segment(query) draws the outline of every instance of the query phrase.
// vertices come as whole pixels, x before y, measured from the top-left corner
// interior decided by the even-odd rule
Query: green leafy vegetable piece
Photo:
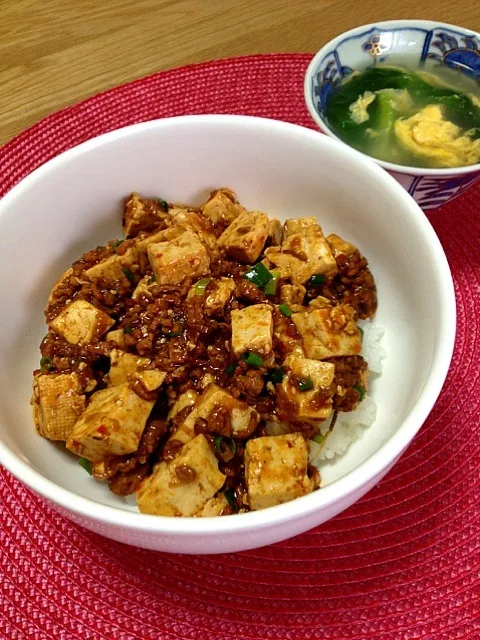
[[[80,457],[78,461],[79,465],[90,475],[92,475],[93,474],[91,462],[85,458],[81,457]]]
[[[264,264],[260,262],[255,265],[245,272],[243,278],[262,288],[271,280],[273,279],[272,273],[266,268]]]
[[[299,379],[298,384],[299,389],[301,392],[305,392],[310,390],[314,388],[314,384],[311,378],[307,377],[308,378],[303,378]]]
[[[242,360],[248,365],[253,367],[258,368],[262,366],[264,362],[263,358],[257,354],[252,352],[245,352],[242,356]]]
[[[293,313],[290,307],[286,304],[283,304],[279,305],[279,307],[280,312],[286,317],[291,317],[292,313]]]

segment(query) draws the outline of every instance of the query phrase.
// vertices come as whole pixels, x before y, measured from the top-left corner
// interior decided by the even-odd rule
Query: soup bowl
[[[304,92],[307,106],[312,117],[322,131],[331,137],[340,139],[329,126],[326,114],[329,100],[337,85],[352,72],[361,71],[380,63],[422,68],[426,71],[433,71],[440,65],[455,69],[473,79],[480,81],[480,35],[467,29],[440,22],[415,20],[394,20],[360,26],[338,36],[322,47],[312,60],[305,75]],[[455,168],[423,168],[401,165],[371,158],[379,165],[388,171],[414,198],[424,210],[433,209],[452,199],[474,183],[480,176],[480,164]]]
[[[348,507],[379,482],[410,443],[431,410],[442,387],[450,363],[455,335],[455,299],[450,271],[441,244],[423,212],[394,179],[369,160],[343,144],[305,128],[272,120],[235,116],[212,115],[180,117],[142,123],[105,134],[66,152],[36,170],[8,193],[0,203],[0,232],[3,242],[0,256],[2,325],[0,336],[0,463],[70,519],[90,529],[120,541],[155,550],[183,553],[221,553],[253,548],[289,538],[322,523]],[[386,352],[382,375],[371,383],[369,393],[377,405],[376,420],[342,457],[326,462],[321,469],[323,488],[288,503],[257,511],[214,518],[174,518],[139,513],[134,501],[111,494],[106,484],[90,479],[73,454],[36,434],[31,409],[32,371],[38,367],[39,345],[46,331],[43,314],[53,282],[83,253],[120,235],[123,197],[134,191],[196,206],[205,200],[210,190],[220,186],[231,187],[248,210],[259,209],[281,219],[316,215],[326,234],[334,232],[353,242],[367,256],[377,284],[379,304],[375,322],[386,330],[382,345]]]

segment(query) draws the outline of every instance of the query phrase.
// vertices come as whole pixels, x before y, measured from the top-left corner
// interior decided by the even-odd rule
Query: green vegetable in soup
[[[473,96],[461,91],[453,86],[448,86],[431,74],[386,66],[376,66],[359,73],[353,74],[339,86],[330,99],[327,109],[327,119],[330,126],[338,136],[348,144],[372,156],[395,163],[419,166],[444,166],[435,162],[441,162],[431,152],[429,157],[420,157],[410,149],[400,143],[395,133],[395,123],[400,119],[406,119],[418,113],[426,106],[435,105],[441,108],[444,119],[460,128],[459,136],[468,136],[471,143],[480,137],[480,109]]]

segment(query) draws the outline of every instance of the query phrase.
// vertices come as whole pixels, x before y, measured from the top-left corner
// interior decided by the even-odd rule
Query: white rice
[[[333,429],[322,445],[309,440],[309,461],[321,468],[321,462],[345,454],[351,444],[363,436],[366,429],[373,424],[376,418],[376,402],[367,394],[354,412],[339,412]],[[359,323],[363,331],[362,354],[368,364],[370,372],[370,383],[382,372],[382,362],[386,355],[386,351],[380,344],[384,334],[384,329],[369,321]],[[271,435],[282,435],[291,432],[288,423],[268,421],[267,426],[267,432]],[[321,434],[326,435],[329,431],[331,420],[327,420],[319,426]]]
[[[345,454],[351,444],[363,436],[364,431],[375,422],[377,405],[367,393],[355,411],[346,413],[339,412],[333,430],[322,445],[309,440],[310,461],[319,467],[321,462]],[[360,324],[363,331],[363,343],[362,354],[368,364],[370,372],[370,385],[374,378],[381,374],[382,368],[382,362],[386,355],[386,351],[380,343],[384,334],[384,329],[369,321]],[[321,425],[320,432],[324,435],[329,432],[330,419]]]

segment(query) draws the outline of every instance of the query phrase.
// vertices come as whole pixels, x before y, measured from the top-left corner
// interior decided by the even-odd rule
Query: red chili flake
[[[107,429],[105,425],[101,425],[97,428],[97,432],[103,435],[103,434],[107,433]]]

